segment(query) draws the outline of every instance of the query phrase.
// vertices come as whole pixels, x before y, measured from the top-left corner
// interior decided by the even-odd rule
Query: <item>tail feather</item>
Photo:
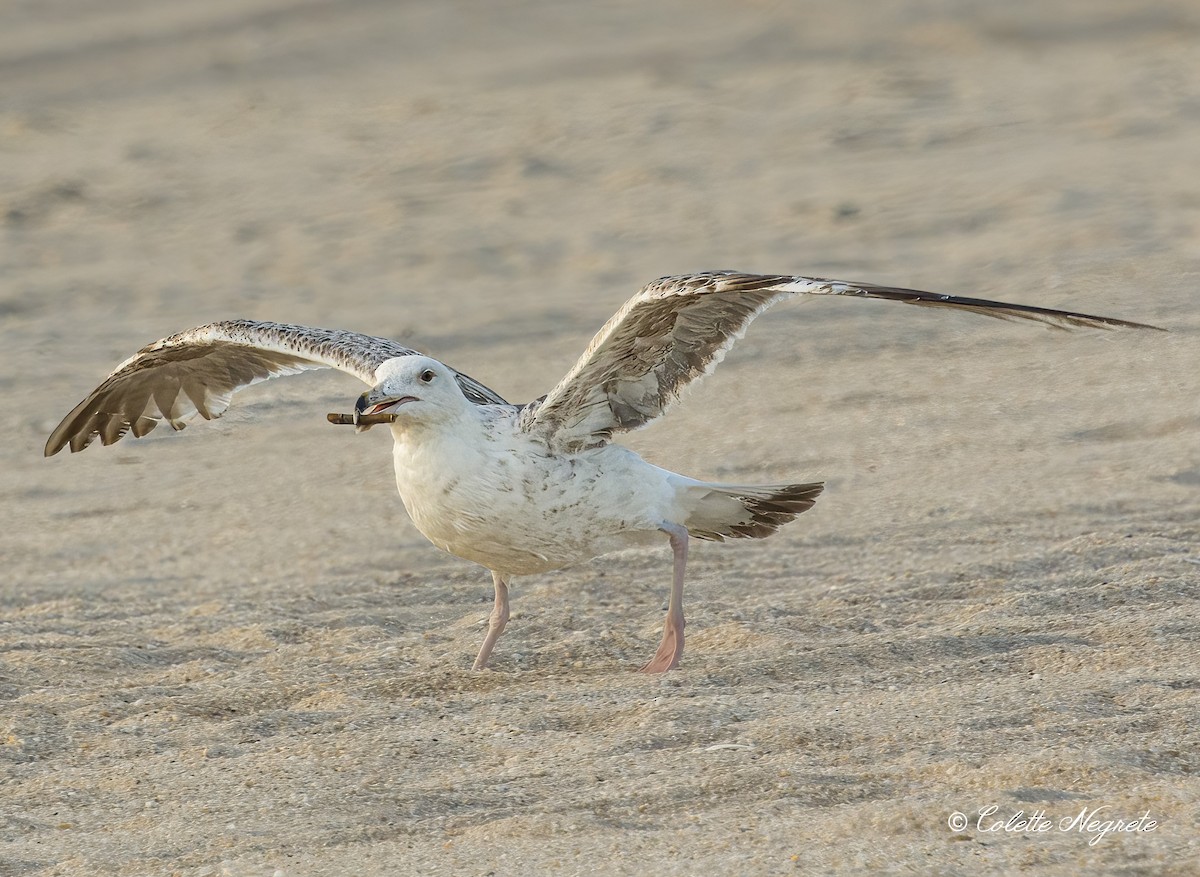
[[[813,506],[824,485],[820,482],[788,485],[735,485],[700,483],[689,489],[690,508],[684,523],[690,535],[696,538],[713,541],[723,541],[727,538],[763,538],[772,534],[782,526]]]

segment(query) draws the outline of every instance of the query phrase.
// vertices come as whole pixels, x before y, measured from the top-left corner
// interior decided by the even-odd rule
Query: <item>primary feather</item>
[[[606,444],[615,433],[637,429],[661,415],[679,396],[684,386],[712,371],[755,318],[773,304],[797,294],[842,295],[891,300],[916,305],[966,310],[994,317],[1031,320],[1055,327],[1114,327],[1157,328],[1123,320],[1026,305],[931,293],[917,290],[797,276],[712,272],[660,278],[644,287],[603,326],[568,373],[541,401],[528,407],[523,415],[523,429],[542,436],[558,450],[569,451]]]

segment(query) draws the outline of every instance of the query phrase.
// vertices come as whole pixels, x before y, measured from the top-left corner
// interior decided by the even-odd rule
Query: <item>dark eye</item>
[[[419,378],[422,382],[426,383],[430,383],[436,376],[434,371],[430,369],[427,369],[420,374]]]

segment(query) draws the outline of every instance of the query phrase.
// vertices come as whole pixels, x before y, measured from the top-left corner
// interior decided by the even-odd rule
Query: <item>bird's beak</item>
[[[363,432],[370,428],[371,424],[359,424],[359,417],[365,414],[377,414],[410,402],[418,401],[416,397],[407,395],[397,397],[384,394],[376,387],[360,395],[356,401],[354,408],[354,417],[356,432]]]

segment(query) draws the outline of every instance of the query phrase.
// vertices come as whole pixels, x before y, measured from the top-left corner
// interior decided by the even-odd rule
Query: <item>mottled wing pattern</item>
[[[712,371],[756,316],[778,301],[799,293],[866,297],[934,307],[957,308],[996,317],[1032,320],[1060,328],[1075,326],[1157,328],[1121,320],[1031,306],[931,293],[917,290],[805,277],[714,272],[662,278],[647,285],[607,322],[569,372],[540,403],[530,404],[522,413],[522,429],[545,437],[557,450],[571,451],[604,444],[616,433],[636,429],[661,415],[688,383]]]
[[[714,369],[756,315],[789,293],[777,289],[788,277],[712,273],[663,278],[649,284],[630,300],[600,329],[576,364],[540,404],[524,410],[521,424],[526,431],[543,434],[560,450],[570,451],[603,444],[615,433],[635,429],[658,417],[688,383]]]
[[[63,419],[48,439],[44,453],[49,457],[68,445],[73,453],[86,448],[97,435],[106,446],[129,432],[142,437],[164,420],[178,431],[196,414],[206,419],[218,418],[228,407],[234,391],[273,377],[311,369],[334,368],[350,373],[371,386],[375,369],[387,359],[417,353],[392,341],[352,332],[236,319],[191,329],[148,345],[122,364]],[[501,396],[461,373],[457,378],[467,398],[478,404],[504,404]]]

